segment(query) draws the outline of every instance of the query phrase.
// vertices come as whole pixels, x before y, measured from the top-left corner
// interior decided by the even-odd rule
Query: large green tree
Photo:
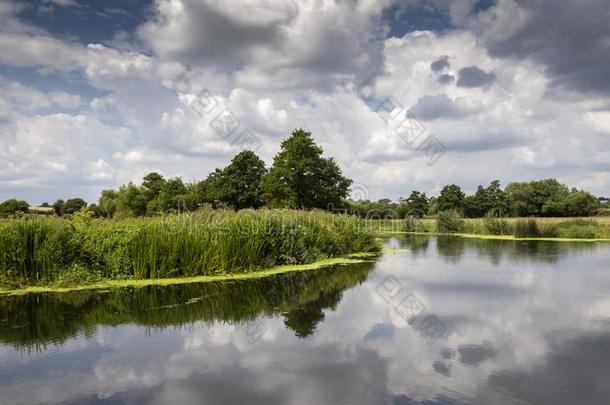
[[[425,192],[423,193],[416,191],[412,191],[408,198],[404,202],[406,205],[406,215],[418,217],[422,217],[428,213],[429,209],[429,200]]]
[[[223,201],[236,209],[251,208],[257,208],[263,205],[264,201],[262,194],[261,182],[267,171],[264,163],[253,151],[245,150],[234,157],[229,165],[223,169],[222,173],[223,189]]]
[[[143,187],[149,201],[152,200],[159,195],[162,189],[166,182],[162,175],[156,172],[152,172],[143,177],[142,187]]]
[[[322,158],[323,149],[316,144],[310,132],[299,129],[292,132],[291,136],[282,142],[280,151],[274,158],[273,166],[263,180],[263,187],[266,196],[271,206],[301,208],[319,208],[326,209],[331,205],[338,206],[343,198],[347,197],[352,181],[342,175],[341,170],[333,158]]]
[[[159,190],[158,195],[151,200],[148,201],[147,206],[147,212],[149,215],[154,214],[159,214],[165,212],[181,212],[186,210],[186,208],[183,197],[187,194],[187,188],[179,177],[163,181]],[[148,189],[144,192],[147,194]]]
[[[457,211],[462,212],[464,207],[464,203],[465,195],[459,186],[454,184],[450,184],[443,187],[438,198],[436,203],[438,211],[456,210]]]
[[[464,212],[466,217],[482,217],[488,214],[492,214],[503,216],[508,214],[508,205],[506,195],[502,189],[501,189],[499,180],[493,180],[488,187],[479,186],[475,194],[465,198],[464,203]]]
[[[591,194],[582,190],[572,189],[568,194],[560,200],[546,202],[542,208],[542,214],[550,216],[587,216],[594,215],[601,205],[599,199]]]
[[[149,201],[147,198],[146,192],[139,187],[130,182],[128,184],[120,187],[117,194],[117,209],[116,214],[121,217],[138,216],[142,216],[146,214],[147,206]]]
[[[569,190],[567,186],[558,182],[555,178],[528,182],[514,182],[509,184],[505,189],[510,211],[513,216],[533,216],[550,215],[550,213],[545,213],[543,209],[544,205],[549,203],[553,204],[558,202],[569,195]]]

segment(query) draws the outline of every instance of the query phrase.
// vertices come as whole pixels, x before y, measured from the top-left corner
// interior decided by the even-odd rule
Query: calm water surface
[[[0,298],[0,404],[77,403],[180,404],[442,404],[475,403],[486,404],[610,404],[610,244],[490,241],[453,238],[399,237],[387,239],[387,246],[406,249],[382,255],[376,262],[248,281],[64,294],[50,294]]]

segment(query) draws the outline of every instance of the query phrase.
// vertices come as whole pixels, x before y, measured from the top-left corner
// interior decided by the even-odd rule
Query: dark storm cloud
[[[450,64],[448,60],[448,55],[444,55],[439,58],[431,63],[430,67],[433,72],[439,72],[445,69],[450,67]]]
[[[458,87],[474,88],[475,87],[487,87],[494,83],[496,79],[496,75],[492,72],[486,72],[478,67],[476,66],[471,66],[460,69],[458,73],[458,79],[456,83]]]
[[[551,80],[552,86],[584,92],[610,93],[610,3],[606,0],[573,0],[567,1],[545,0],[516,0],[528,15],[523,25],[507,38],[498,39],[486,38],[486,45],[491,55],[497,57],[530,58],[546,66],[546,74]],[[509,20],[512,16],[504,16],[500,14],[499,19]]]
[[[445,85],[453,83],[455,81],[455,77],[453,75],[449,74],[442,74],[437,78],[437,82],[440,84]]]
[[[407,111],[408,117],[425,121],[443,118],[457,119],[475,113],[480,110],[480,108],[464,106],[443,94],[431,96],[427,95],[419,98],[417,103]]]

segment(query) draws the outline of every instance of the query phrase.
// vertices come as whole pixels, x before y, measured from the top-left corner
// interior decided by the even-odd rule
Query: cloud
[[[610,64],[610,24],[610,9],[606,0],[586,0],[559,2],[551,0],[537,1],[525,0],[521,1],[507,0],[499,0],[495,6],[478,16],[476,23],[477,29],[481,30],[483,39],[491,55],[495,57],[515,59],[527,58],[544,65],[553,87],[561,88],[580,92],[610,93],[610,75],[607,68]]]
[[[459,119],[471,114],[476,114],[482,110],[482,104],[469,97],[459,97],[454,100],[450,99],[445,93],[433,96],[427,95],[419,98],[418,102],[407,111],[408,116],[414,118],[426,121],[443,118],[450,119]]]
[[[444,85],[450,84],[454,82],[455,81],[455,77],[451,74],[443,74],[438,76],[437,81],[439,84]]]
[[[458,73],[458,79],[456,85],[459,87],[473,88],[474,87],[488,87],[496,81],[496,75],[492,72],[486,72],[478,67],[476,66],[468,66],[460,69]]]
[[[430,65],[430,69],[434,72],[439,72],[445,69],[450,67],[450,64],[448,60],[448,56],[445,55],[440,57],[437,60],[433,61]]]
[[[78,94],[71,94],[64,91],[54,91],[45,93],[33,87],[25,86],[21,83],[8,81],[0,76],[0,97],[10,102],[13,106],[21,109],[30,111],[38,109],[60,108],[73,110],[83,105],[84,101]]]
[[[586,186],[601,194],[610,184],[610,172],[603,151],[608,149],[606,117],[610,100],[601,90],[594,94],[577,92],[552,70],[541,55],[517,52],[497,53],[493,46],[516,40],[536,16],[536,8],[527,2],[502,1],[477,13],[471,1],[437,2],[438,10],[449,13],[454,25],[441,32],[413,31],[400,36],[386,37],[389,29],[383,15],[390,2],[301,1],[291,2],[251,1],[240,7],[218,1],[156,0],[147,21],[131,32],[117,26],[128,40],[87,44],[76,36],[60,37],[19,17],[20,3],[0,2],[0,123],[3,166],[2,197],[22,193],[46,201],[49,191],[37,180],[62,169],[74,176],[63,178],[89,199],[98,197],[100,185],[116,187],[124,181],[137,180],[150,169],[187,179],[203,179],[211,169],[225,165],[240,148],[219,135],[209,126],[215,115],[198,115],[193,104],[204,91],[218,101],[218,108],[230,111],[240,122],[239,132],[247,129],[262,142],[258,152],[269,165],[282,140],[296,126],[310,129],[328,156],[335,156],[346,174],[368,189],[371,198],[400,198],[416,188],[434,194],[441,183],[456,182],[471,190],[495,177],[507,181],[517,178],[553,176],[571,184]],[[389,100],[398,107],[391,115],[403,119],[407,113],[425,124],[425,136],[434,135],[448,148],[441,161],[429,168],[425,155],[399,137],[394,127],[401,119],[389,120],[376,110],[381,102]],[[22,157],[23,128],[30,125],[38,136],[44,136],[43,123],[53,130],[49,150],[62,143],[73,144],[68,162],[54,161],[47,167]],[[99,153],[90,154],[81,138],[61,138],[55,133],[57,114],[63,114],[67,133],[77,134],[69,126],[78,127],[76,117],[86,117],[101,134],[125,133],[120,143],[93,141]],[[371,76],[375,98],[365,101],[358,93],[359,83]],[[177,89],[172,84],[183,73],[190,85]],[[214,36],[212,28],[221,23],[228,37]],[[592,44],[584,47],[594,53],[602,45]],[[211,23],[206,26],[197,23],[202,19]],[[92,175],[93,168],[99,168],[99,176]]]
[[[354,76],[364,77],[371,71],[378,71],[383,61],[381,42],[374,40],[374,28],[378,25],[382,10],[387,2],[369,2],[362,0],[353,4],[340,1],[319,2],[314,0],[297,2],[273,2],[265,0],[231,4],[212,0],[203,1],[181,0],[160,0],[155,3],[155,18],[139,27],[139,35],[155,52],[163,60],[177,60],[183,63],[234,71],[240,84],[245,86],[290,88],[305,86],[327,89]]]

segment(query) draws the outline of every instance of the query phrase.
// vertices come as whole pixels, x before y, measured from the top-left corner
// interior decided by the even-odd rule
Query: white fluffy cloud
[[[504,1],[475,16],[471,2],[437,3],[446,8],[457,27],[442,33],[415,30],[401,37],[385,38],[383,11],[391,2],[314,0],[301,2],[249,1],[237,5],[219,1],[157,0],[151,18],[138,27],[131,44],[87,44],[55,36],[20,19],[18,3],[6,2],[1,5],[0,66],[34,69],[41,73],[88,85],[99,92],[93,95],[63,88],[60,82],[45,91],[22,80],[0,79],[0,114],[3,198],[18,196],[28,189],[27,197],[37,202],[53,198],[43,184],[51,173],[60,173],[74,192],[94,201],[101,187],[114,187],[154,169],[170,176],[182,175],[187,180],[204,177],[211,170],[226,163],[240,147],[216,133],[211,124],[217,115],[227,109],[240,122],[235,134],[248,130],[261,142],[258,152],[269,164],[282,138],[297,126],[310,129],[327,154],[335,157],[346,172],[372,198],[397,198],[417,189],[434,193],[444,183],[454,182],[470,189],[497,178],[503,181],[553,176],[572,185],[586,187],[599,194],[607,194],[610,168],[604,163],[610,146],[608,120],[610,100],[603,94],[589,95],[560,87],[544,61],[531,57],[491,57],[488,46],[521,35],[534,11],[513,1]],[[422,139],[433,134],[447,149],[443,157],[433,165],[415,143],[406,143],[396,130],[407,115],[418,119],[425,129]],[[373,98],[363,98],[360,89],[368,77],[375,94]],[[216,103],[212,112],[200,113],[202,95]],[[396,107],[394,111],[374,111],[382,103]],[[444,59],[441,69],[431,69],[432,62]]]

